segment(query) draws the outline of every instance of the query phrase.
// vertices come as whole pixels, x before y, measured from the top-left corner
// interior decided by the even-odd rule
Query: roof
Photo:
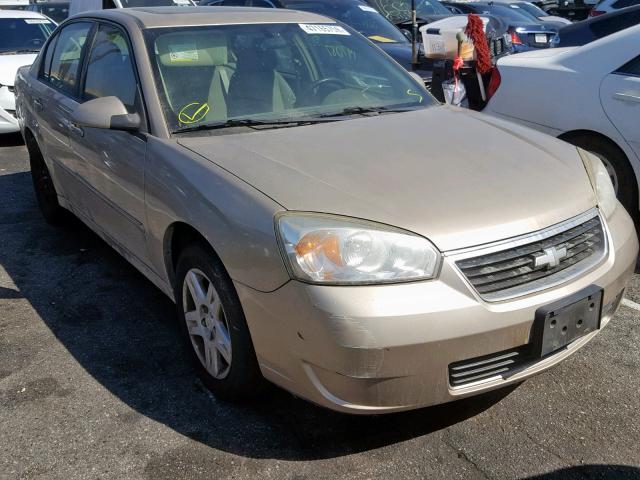
[[[47,17],[37,12],[20,10],[0,10],[0,18],[28,18],[47,19]]]
[[[178,26],[198,26],[205,25],[267,23],[336,23],[333,19],[312,13],[283,9],[236,7],[151,7],[147,8],[131,8],[113,9],[89,12],[77,15],[81,16],[105,18],[123,22],[133,19],[143,28],[152,28]]]

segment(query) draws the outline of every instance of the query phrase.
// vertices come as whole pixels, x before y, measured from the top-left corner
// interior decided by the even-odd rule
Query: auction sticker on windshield
[[[299,24],[300,28],[304,31],[309,34],[320,34],[343,35],[349,35],[351,34],[342,27],[338,25],[314,24]]]

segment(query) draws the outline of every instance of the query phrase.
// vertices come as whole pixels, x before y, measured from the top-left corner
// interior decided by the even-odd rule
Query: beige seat
[[[167,101],[177,118],[186,106],[192,111],[200,105],[208,104],[208,113],[196,123],[207,123],[226,120],[228,115],[227,106],[227,95],[230,80],[235,69],[229,62],[229,53],[224,35],[205,34],[196,33],[178,33],[161,36],[156,43],[159,64],[158,66]]]

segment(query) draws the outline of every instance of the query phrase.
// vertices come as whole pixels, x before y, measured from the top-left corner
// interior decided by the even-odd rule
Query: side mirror
[[[77,106],[71,114],[72,121],[79,127],[83,127],[129,131],[138,131],[141,125],[141,117],[137,114],[129,114],[121,100],[114,96],[108,96],[87,101]]]

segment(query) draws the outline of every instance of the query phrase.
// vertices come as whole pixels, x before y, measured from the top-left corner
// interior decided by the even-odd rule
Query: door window
[[[617,73],[636,76],[640,76],[640,56],[639,56],[629,62],[619,69],[615,72]]]
[[[92,25],[88,23],[79,22],[70,24],[61,30],[55,43],[55,49],[51,59],[51,64],[46,79],[51,85],[65,93],[75,96],[80,73],[81,58],[84,45],[91,29]]]
[[[96,34],[88,61],[82,98],[83,101],[109,96],[114,96],[120,99],[130,113],[138,112],[138,88],[132,59],[128,43],[124,33],[118,28],[108,25],[101,25]]]

